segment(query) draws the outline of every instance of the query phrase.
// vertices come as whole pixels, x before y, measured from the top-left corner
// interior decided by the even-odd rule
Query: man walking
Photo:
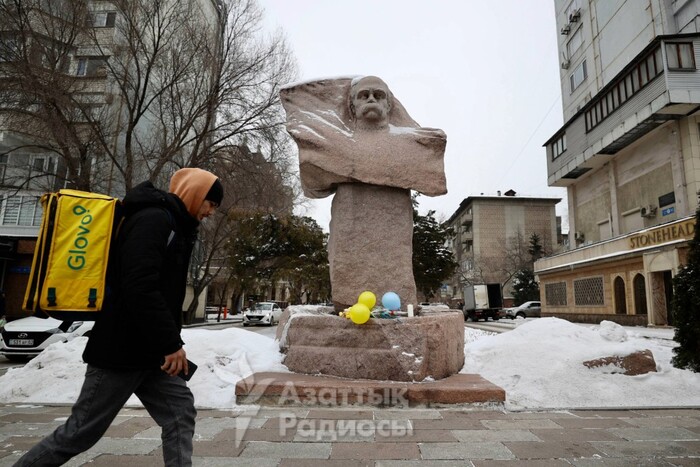
[[[199,222],[213,213],[223,199],[223,186],[216,176],[204,170],[187,167],[176,172],[171,179],[169,193],[157,189],[149,182],[143,182],[127,194],[123,201],[124,219],[111,253],[108,275],[108,289],[104,312],[96,322],[83,355],[84,361],[88,364],[84,384],[68,420],[19,459],[16,466],[38,466],[61,465],[74,456],[90,448],[101,438],[130,396],[134,393],[162,429],[163,455],[166,466],[191,466],[192,446],[196,413],[193,396],[185,381],[176,375],[190,371],[180,335],[188,266]]]

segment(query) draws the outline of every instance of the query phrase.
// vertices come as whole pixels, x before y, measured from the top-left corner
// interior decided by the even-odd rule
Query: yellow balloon
[[[368,309],[372,309],[376,303],[376,298],[375,294],[370,291],[365,291],[360,294],[357,303],[365,305]]]
[[[356,324],[364,324],[369,320],[370,316],[370,312],[369,308],[365,305],[360,303],[357,303],[350,308],[350,319]]]

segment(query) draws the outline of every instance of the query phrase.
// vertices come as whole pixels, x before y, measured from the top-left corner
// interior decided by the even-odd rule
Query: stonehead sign
[[[363,290],[370,290],[379,297],[390,291],[399,294],[402,309],[417,302],[415,282],[412,267],[412,244],[413,224],[411,190],[430,196],[438,196],[447,193],[443,161],[447,135],[442,130],[422,127],[415,122],[381,79],[373,76],[364,77],[325,79],[287,86],[280,92],[287,119],[287,130],[298,145],[301,182],[305,195],[311,198],[322,198],[333,194],[328,252],[330,265],[332,296],[336,309],[351,306]]]

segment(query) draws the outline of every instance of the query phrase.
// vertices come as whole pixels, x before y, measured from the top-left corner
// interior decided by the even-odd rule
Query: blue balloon
[[[384,308],[394,311],[399,310],[401,306],[400,297],[394,292],[386,292],[382,297],[381,301]]]

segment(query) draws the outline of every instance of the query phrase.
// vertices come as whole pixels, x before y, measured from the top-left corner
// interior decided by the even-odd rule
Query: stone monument
[[[329,244],[329,255],[332,295],[337,310],[353,305],[362,291],[370,290],[380,297],[391,290],[399,295],[403,310],[409,304],[417,305],[415,282],[412,269],[412,240],[413,226],[411,189],[431,197],[447,193],[443,159],[447,138],[442,130],[421,127],[414,121],[380,78],[370,77],[344,78],[313,81],[286,87],[281,92],[282,102],[287,114],[287,129],[299,147],[301,182],[305,195],[311,198],[320,198],[335,194],[332,204]]]
[[[381,79],[370,77],[321,80],[286,87],[280,94],[287,114],[287,128],[299,147],[301,182],[306,195],[315,199],[334,194],[329,244],[332,296],[336,310],[353,305],[362,291],[369,290],[379,297],[390,290],[400,296],[403,309],[416,302],[416,288],[412,268],[412,218],[411,189],[432,196],[447,193],[443,160],[447,136],[440,130],[420,127],[408,114]],[[333,307],[289,306],[277,326],[277,340],[285,356],[284,363],[293,373],[254,374],[236,384],[236,397],[245,403],[349,405],[360,404],[391,406],[467,403],[504,403],[505,392],[477,375],[457,374],[464,366],[464,316],[459,310],[421,315],[371,319],[362,325],[331,313]]]

